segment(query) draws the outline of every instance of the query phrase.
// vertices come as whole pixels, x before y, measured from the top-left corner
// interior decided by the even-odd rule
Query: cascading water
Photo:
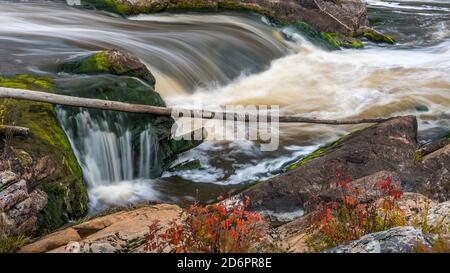
[[[160,168],[160,163],[158,159],[158,142],[150,123],[139,135],[137,144],[133,142],[133,132],[127,127],[126,114],[120,113],[109,113],[90,110],[82,110],[76,111],[59,107],[57,111],[57,116],[69,139],[82,168],[85,179],[88,186],[91,203],[91,213],[111,205],[123,205],[141,200],[156,199],[156,194],[151,187],[151,179],[154,172]],[[133,148],[134,144],[138,146],[137,150]]]
[[[279,104],[282,111],[327,118],[354,118],[414,114],[419,118],[420,142],[448,134],[450,126],[450,4],[445,0],[421,1],[396,0],[388,1],[368,0],[371,24],[377,29],[397,37],[398,42],[395,46],[367,44],[365,49],[327,52],[310,44],[293,28],[277,28],[268,24],[261,16],[238,13],[174,14],[142,15],[125,19],[101,12],[81,10],[52,2],[25,4],[1,2],[0,17],[0,73],[35,73],[65,79],[73,76],[54,74],[52,69],[56,63],[66,58],[102,49],[116,47],[129,50],[146,63],[157,79],[156,89],[170,105],[199,106],[199,101],[208,105],[243,104]],[[203,168],[199,170],[164,173],[162,178],[151,179],[159,169],[158,147],[153,128],[142,127],[138,133],[127,126],[126,116],[114,115],[103,116],[91,111],[73,112],[60,108],[58,117],[70,139],[87,180],[93,209],[145,199],[156,199],[174,201],[192,200],[199,189],[199,198],[207,200],[247,182],[265,179],[287,162],[309,153],[320,146],[360,127],[313,125],[280,126],[280,147],[276,152],[262,153],[253,142],[242,141],[224,142],[207,142],[181,156],[180,161],[195,158],[201,161]]]

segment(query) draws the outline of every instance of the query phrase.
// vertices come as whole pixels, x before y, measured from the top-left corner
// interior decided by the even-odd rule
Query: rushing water
[[[54,74],[53,67],[60,60],[100,49],[116,47],[131,51],[146,63],[158,80],[156,89],[170,105],[185,106],[241,104],[255,104],[280,105],[282,112],[322,118],[343,118],[374,117],[413,114],[419,117],[420,140],[424,142],[449,133],[450,124],[450,3],[444,0],[422,1],[368,1],[371,23],[377,29],[395,35],[399,42],[395,45],[376,45],[367,43],[365,49],[327,52],[312,45],[290,27],[279,29],[269,25],[261,16],[236,13],[202,14],[173,14],[141,15],[126,19],[102,12],[81,10],[58,3],[12,3],[0,2],[0,73],[9,74],[27,72],[46,74],[60,78],[71,76]],[[227,191],[239,188],[250,182],[265,179],[276,173],[284,164],[309,153],[319,146],[358,128],[357,126],[293,125],[280,127],[280,148],[274,152],[261,152],[255,143],[244,141],[209,141],[180,156],[179,162],[194,158],[202,161],[203,169],[180,172],[165,172],[161,178],[153,179],[150,170],[156,167],[155,150],[157,146],[152,139],[153,130],[149,128],[140,134],[138,161],[133,159],[130,134],[117,116],[115,124],[98,117],[93,120],[88,111],[81,111],[72,121],[78,124],[76,134],[68,123],[65,111],[60,110],[58,116],[75,149],[89,187],[92,208],[150,199],[178,202],[189,201],[196,197],[207,200]]]

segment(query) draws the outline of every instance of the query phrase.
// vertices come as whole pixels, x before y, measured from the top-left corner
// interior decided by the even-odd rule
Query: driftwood
[[[29,133],[29,128],[23,127],[14,126],[8,125],[0,125],[0,135],[6,135],[10,134],[14,136],[18,135],[23,136],[27,136]]]
[[[92,99],[70,96],[54,94],[45,92],[0,87],[0,98],[8,98],[35,101],[67,106],[118,111],[132,113],[150,114],[164,116],[172,116],[172,113],[180,113],[180,116],[187,117],[184,114],[189,113],[188,117],[192,117],[206,119],[231,119],[248,122],[258,120],[258,116],[247,114],[221,112],[198,110],[193,110],[177,108],[161,107],[148,105],[124,103],[125,102],[112,101],[96,99]],[[323,119],[308,118],[292,115],[280,115],[278,121],[282,123],[309,123],[318,124],[341,125],[371,123],[380,123],[389,119],[383,118],[365,119],[345,120]]]

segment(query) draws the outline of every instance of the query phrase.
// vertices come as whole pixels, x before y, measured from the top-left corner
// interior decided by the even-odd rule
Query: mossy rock
[[[369,30],[364,31],[362,35],[364,37],[370,41],[377,43],[383,43],[394,44],[395,42],[395,38],[391,35],[386,35],[372,29],[367,29]]]
[[[104,51],[102,51],[92,54],[68,60],[58,65],[57,70],[60,72],[79,74],[103,74],[124,75],[139,78],[154,88],[155,84],[155,78],[145,65],[136,57],[127,51],[115,49]]]
[[[339,50],[340,46],[338,42],[328,33],[323,33],[319,32],[310,25],[305,22],[299,22],[295,24],[294,25],[294,26],[299,32],[303,34],[305,38],[309,40],[312,43],[323,48],[330,50]]]
[[[342,48],[347,48],[360,49],[364,47],[364,45],[361,40],[358,39],[353,37],[348,37],[338,33],[322,32],[322,36],[332,44],[337,47]]]
[[[12,141],[12,147],[27,152],[34,160],[48,155],[57,165],[56,171],[49,177],[40,182],[40,187],[47,193],[49,200],[48,204],[41,213],[39,219],[39,230],[44,233],[55,229],[66,223],[70,219],[74,219],[85,215],[88,198],[81,170],[71,149],[68,139],[58,124],[55,115],[54,106],[50,104],[10,99],[0,99],[0,120],[2,124],[12,124],[29,128],[31,133],[25,137],[15,137]],[[0,86],[43,91],[54,92],[53,82],[49,78],[26,75],[18,75],[10,77],[0,76]]]
[[[365,129],[360,129],[362,130],[357,130],[346,135],[333,142],[324,145],[318,148],[318,149],[304,157],[299,160],[295,161],[294,163],[290,163],[283,167],[283,171],[291,171],[310,162],[314,159],[326,153],[351,136]]]

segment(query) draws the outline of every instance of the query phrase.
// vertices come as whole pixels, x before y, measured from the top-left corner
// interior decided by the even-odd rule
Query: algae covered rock
[[[336,32],[348,35],[356,34],[366,27],[368,23],[366,6],[361,0],[294,0],[284,1],[262,0],[83,0],[83,4],[123,15],[129,15],[143,13],[149,13],[179,11],[210,11],[233,10],[255,12],[263,15],[275,22],[281,24],[291,24],[303,21],[311,25],[320,32]]]
[[[0,118],[1,124],[12,124],[29,128],[31,133],[25,137],[14,137],[11,141],[11,145],[22,159],[22,163],[30,163],[30,158],[37,159],[47,156],[56,167],[55,171],[48,177],[39,182],[38,188],[45,192],[48,197],[48,202],[40,214],[38,219],[40,228],[43,232],[55,229],[70,220],[82,216],[86,211],[88,199],[81,170],[72,151],[68,140],[57,122],[53,105],[42,103],[9,99],[1,99],[0,104]],[[54,91],[52,79],[27,75],[18,75],[11,77],[0,76],[0,86],[52,92]]]
[[[122,50],[113,49],[105,51],[101,51],[90,55],[69,60],[64,62],[58,66],[58,71],[63,72],[81,74],[93,74],[104,73],[116,75],[124,75],[138,78],[144,81],[153,87],[155,84],[155,78],[145,65],[135,56],[128,52]]]
[[[395,38],[391,35],[386,35],[379,32],[375,30],[371,29],[366,29],[362,34],[362,36],[366,38],[370,41],[377,43],[381,43],[394,44],[395,42]]]

